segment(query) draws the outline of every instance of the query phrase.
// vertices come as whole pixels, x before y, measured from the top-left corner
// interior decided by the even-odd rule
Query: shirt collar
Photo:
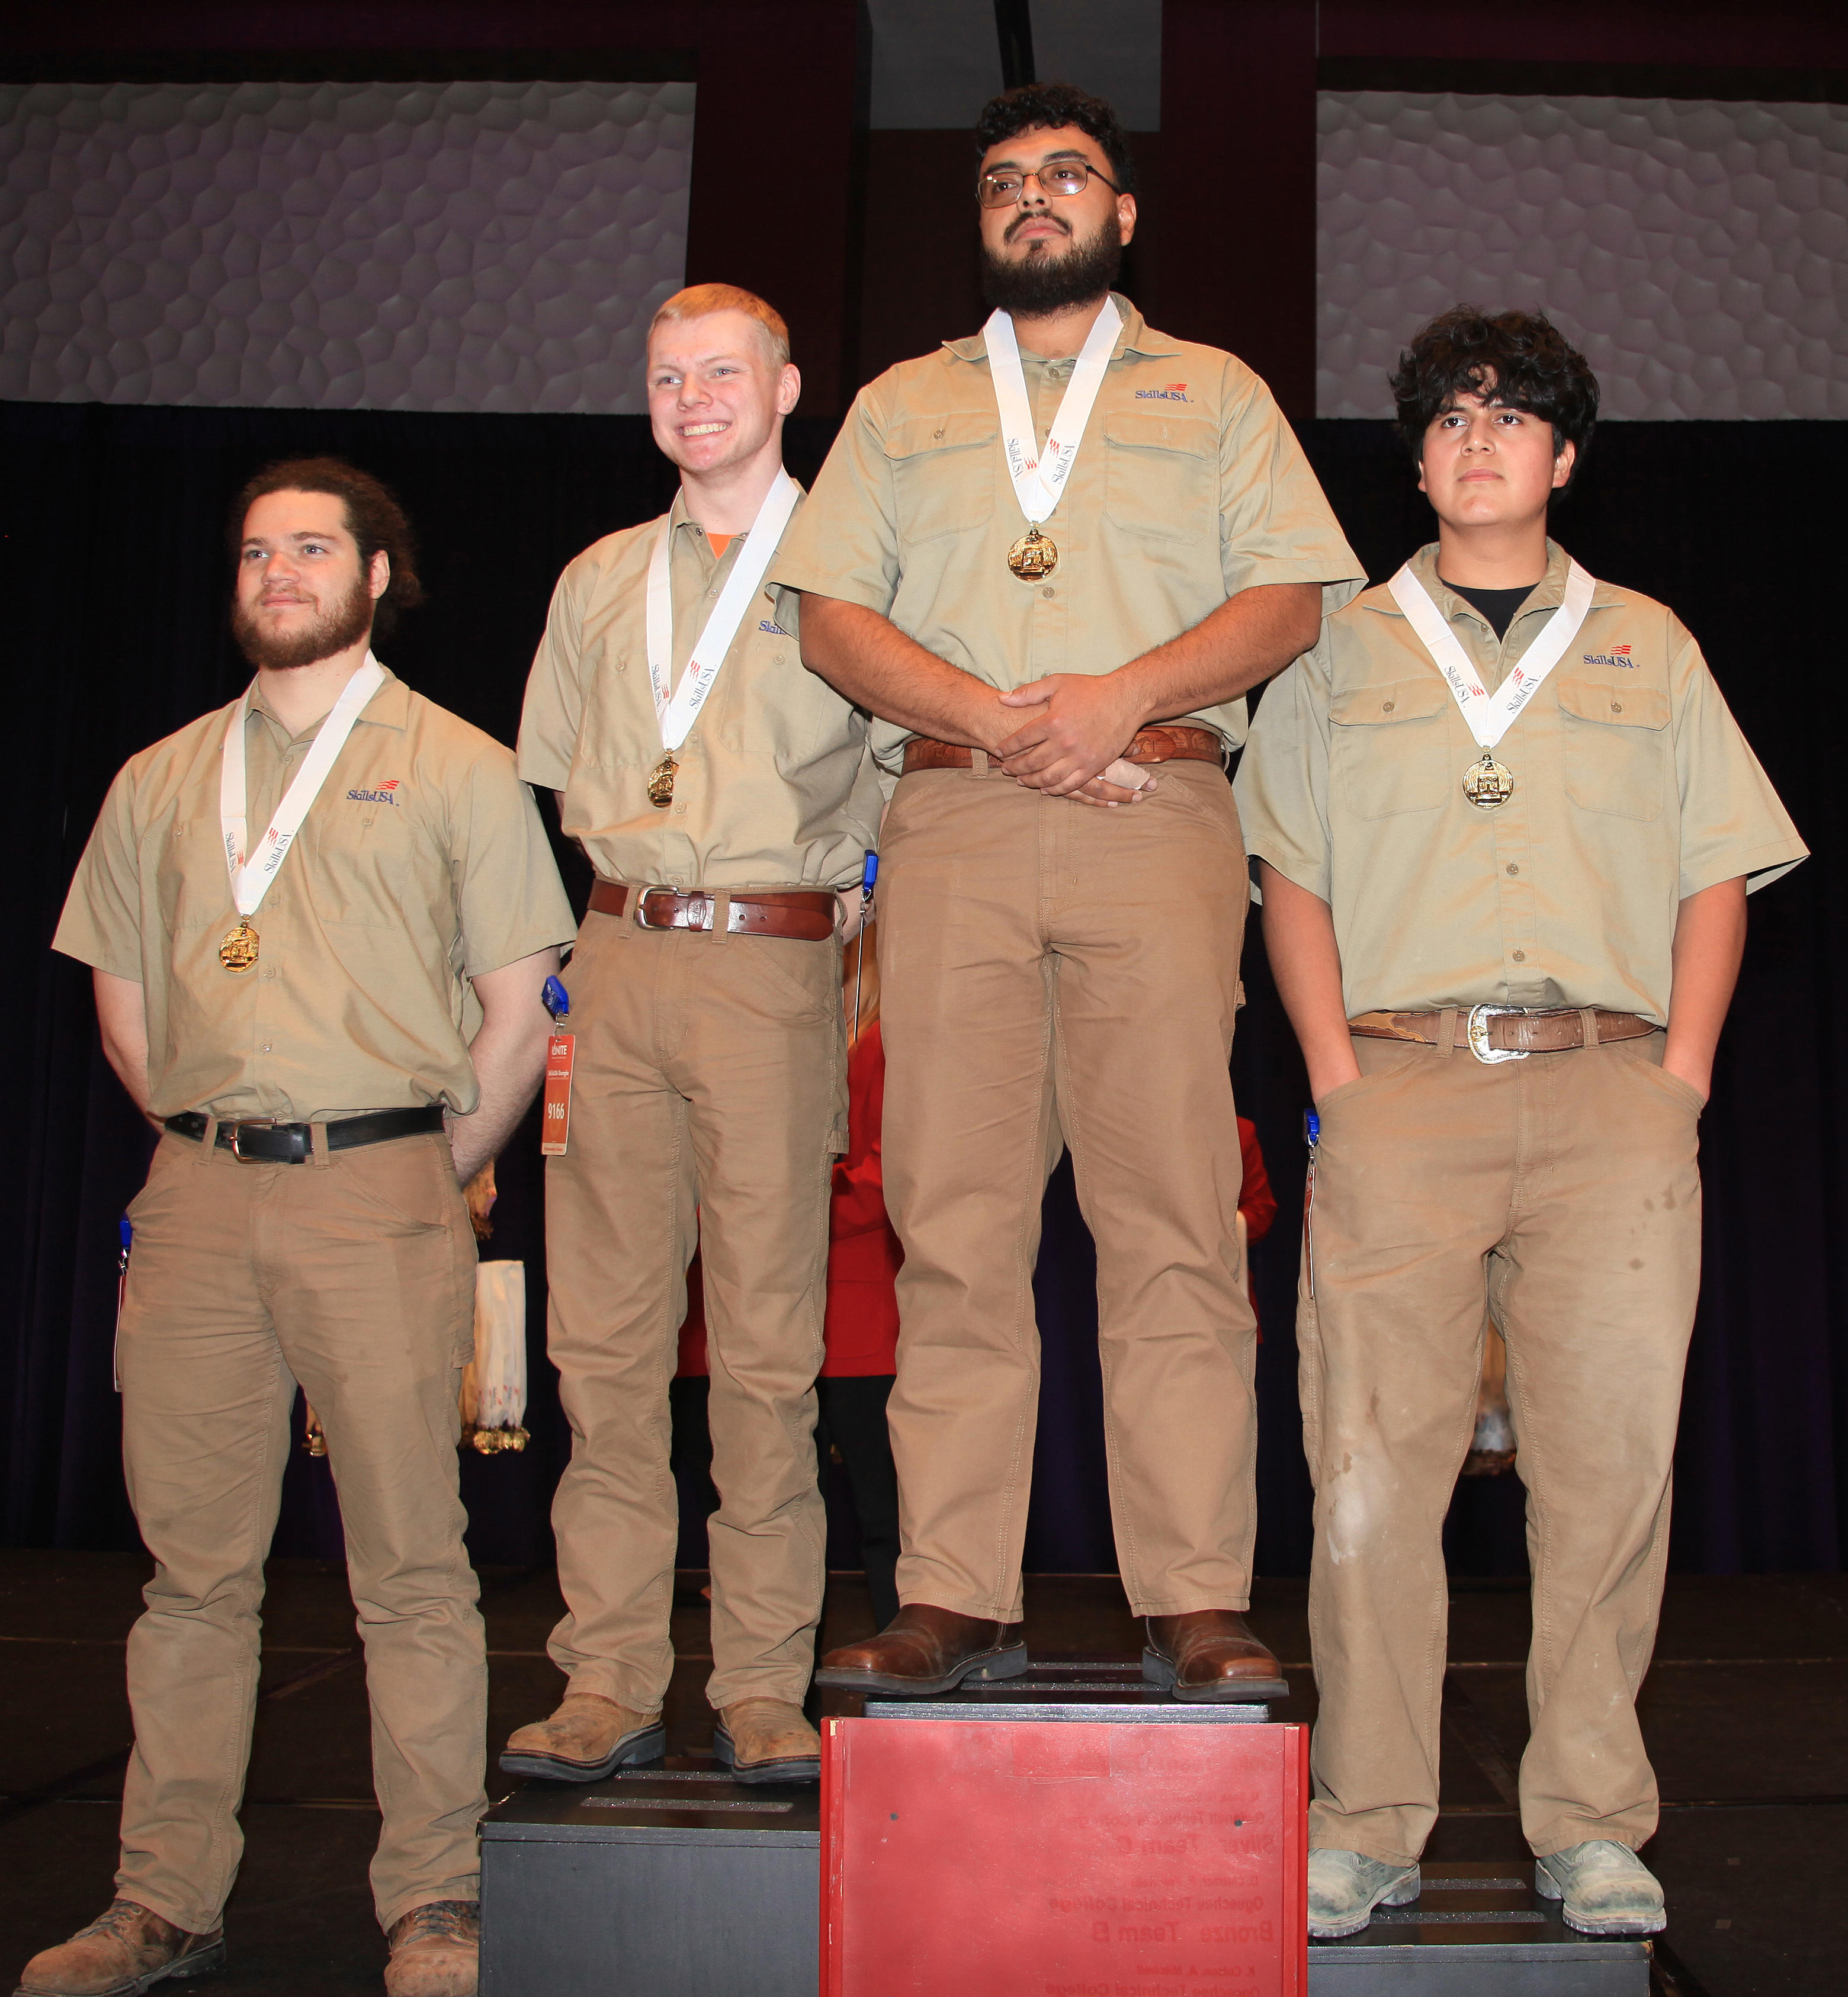
[[[686,505],[684,487],[679,487],[667,516],[671,531],[686,530],[686,538],[703,543],[710,548],[710,536],[692,516]],[[796,481],[796,510],[800,511],[806,491],[800,481]],[[748,537],[746,533],[738,533],[729,537],[731,541],[740,541]]]
[[[1438,570],[1439,543],[1432,542],[1421,548],[1406,564],[1428,593],[1447,623],[1461,616],[1487,626],[1483,614],[1442,581]],[[1571,559],[1567,551],[1549,536],[1546,543],[1548,560],[1545,573],[1517,614],[1518,618],[1552,612],[1563,600]],[[1398,616],[1404,615],[1387,589],[1381,588],[1369,592],[1370,607],[1383,614]],[[1589,609],[1618,607],[1623,599],[1615,592],[1598,581]]]
[[[385,678],[355,722],[381,725],[402,731],[408,726],[409,688],[380,661]],[[263,716],[286,743],[299,740],[312,741],[318,734],[321,723],[313,723],[301,738],[292,737],[264,695],[260,682],[254,682],[249,691],[249,712]]]
[[[1111,294],[1123,316],[1123,324],[1112,360],[1133,354],[1140,358],[1176,356],[1181,351],[1178,343],[1149,328],[1141,312],[1125,295],[1114,291]],[[959,359],[974,362],[986,360],[986,336],[979,331],[962,339],[943,343],[947,351]]]

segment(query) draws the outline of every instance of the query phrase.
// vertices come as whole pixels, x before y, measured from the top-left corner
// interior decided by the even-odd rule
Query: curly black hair
[[[1431,423],[1466,394],[1485,395],[1490,403],[1527,411],[1548,421],[1553,432],[1556,455],[1570,440],[1581,459],[1595,428],[1600,398],[1599,384],[1586,360],[1542,313],[1509,311],[1491,316],[1477,306],[1459,304],[1433,319],[1416,335],[1390,378],[1399,430],[1415,463],[1421,463],[1424,440]]]
[[[974,132],[979,155],[1024,132],[1075,126],[1095,140],[1105,153],[1119,191],[1134,191],[1135,183],[1135,166],[1127,138],[1111,104],[1064,83],[1039,82],[1017,87],[990,100],[981,110]]]
[[[417,551],[413,531],[396,495],[377,478],[337,457],[316,457],[280,460],[265,467],[245,484],[232,501],[226,521],[227,543],[234,564],[241,547],[245,519],[255,500],[273,492],[291,490],[326,494],[343,502],[345,526],[356,541],[361,574],[368,572],[374,554],[383,550],[390,564],[390,581],[374,608],[373,633],[382,639],[391,633],[400,612],[415,608],[424,600],[424,591],[416,572]]]

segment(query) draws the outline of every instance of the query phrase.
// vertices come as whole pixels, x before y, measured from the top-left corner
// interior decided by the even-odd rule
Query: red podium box
[[[823,1768],[823,1997],[1307,1997],[1305,1891],[1308,1730],[1298,1726],[1197,1723],[1171,1707],[1160,1723],[1132,1716],[1106,1721],[852,1718],[826,1721]]]

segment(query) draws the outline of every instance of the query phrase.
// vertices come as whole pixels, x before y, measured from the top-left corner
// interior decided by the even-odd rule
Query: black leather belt
[[[219,1123],[215,1140],[216,1147],[231,1151],[240,1161],[292,1164],[308,1162],[312,1156],[311,1126],[306,1123],[278,1123],[265,1120]],[[366,1112],[328,1122],[326,1141],[330,1152],[372,1144],[416,1134],[439,1132],[444,1129],[444,1112],[440,1105]],[[184,1112],[164,1120],[165,1129],[197,1142],[203,1139],[208,1119],[201,1112]]]

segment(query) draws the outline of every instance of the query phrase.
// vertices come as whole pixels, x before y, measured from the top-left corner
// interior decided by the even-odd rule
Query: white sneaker
[[[1643,1934],[1660,1932],[1666,1925],[1665,1901],[1662,1887],[1632,1850],[1611,1840],[1583,1842],[1535,1860],[1535,1890],[1541,1897],[1563,1902],[1562,1912],[1567,1925],[1588,1933]]]
[[[1395,1866],[1355,1852],[1336,1849],[1312,1850],[1307,1864],[1307,1922],[1309,1935],[1319,1939],[1337,1939],[1359,1933],[1369,1926],[1375,1907],[1401,1906],[1418,1899],[1422,1887],[1418,1865]]]

